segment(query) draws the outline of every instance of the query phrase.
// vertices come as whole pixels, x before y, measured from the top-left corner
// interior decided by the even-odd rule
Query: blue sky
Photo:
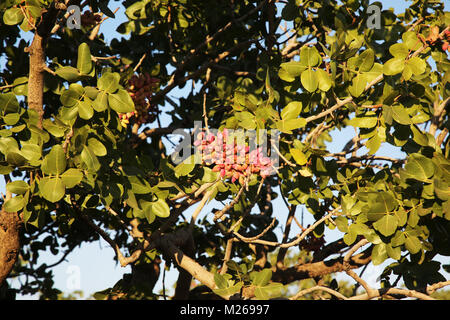
[[[80,290],[84,291],[85,295],[89,295],[95,292],[112,286],[121,278],[123,274],[131,272],[130,267],[121,268],[113,262],[114,252],[104,240],[95,243],[85,244],[81,249],[77,248],[68,257],[65,261],[53,269],[56,287],[65,292],[69,292],[73,289],[70,285],[74,270],[80,270]],[[333,141],[327,145],[330,152],[339,152],[342,148],[354,135],[354,128],[350,127],[340,131],[336,131],[332,133]],[[120,6],[115,19],[109,19],[104,22],[100,31],[105,34],[106,40],[109,41],[118,35],[114,30],[125,19],[123,7]],[[412,1],[396,0],[397,1],[382,0],[384,10],[392,6],[396,12],[401,12],[412,3]],[[287,215],[287,208],[280,198],[273,201],[274,211],[283,225]],[[377,154],[401,158],[402,154],[397,148],[384,143]],[[369,267],[365,274],[364,278],[372,284],[376,284],[376,279],[383,269],[379,267]],[[172,286],[178,274],[176,270],[166,273],[166,290],[169,295],[173,292]],[[170,97],[181,97],[188,94],[189,83],[181,90],[176,88],[170,93]],[[50,264],[59,260],[60,255],[56,256],[49,254],[42,254],[41,261]],[[200,218],[217,206],[222,206],[214,201],[203,208]],[[340,233],[332,231],[326,234],[326,241],[333,241]],[[313,222],[311,215],[305,211],[305,225]],[[295,224],[291,231],[291,237],[300,231]],[[170,119],[162,116],[162,126],[169,124]],[[157,285],[157,290],[162,288],[161,276]],[[192,208],[185,213],[188,218],[195,208]],[[36,299],[36,296],[18,297],[24,299]],[[113,10],[119,5],[114,2],[109,8]],[[279,226],[276,233],[281,234],[282,230]],[[0,184],[0,189],[4,189],[3,180]],[[297,218],[301,212],[300,207],[297,211]],[[448,11],[449,0],[445,4]],[[30,32],[25,38],[30,40]],[[0,59],[0,67],[5,62]],[[17,285],[17,279],[12,284]]]

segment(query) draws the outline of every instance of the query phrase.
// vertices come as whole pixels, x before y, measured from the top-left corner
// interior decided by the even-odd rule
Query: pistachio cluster
[[[159,84],[159,79],[152,77],[147,73],[143,74],[137,75],[132,76],[128,83],[128,91],[135,105],[136,111],[135,115],[136,119],[135,118],[136,123],[140,124],[145,123],[150,123],[154,121],[159,111],[156,105],[151,105],[151,97],[153,93]]]
[[[100,14],[94,14],[93,12],[89,11],[85,11],[81,16],[81,22],[82,26],[89,27],[91,27],[95,25],[101,21],[101,17]]]
[[[242,186],[245,182],[246,178],[253,174],[258,174],[263,177],[270,176],[273,172],[273,165],[271,159],[264,155],[261,146],[251,151],[249,145],[238,145],[233,141],[229,141],[229,134],[226,128],[221,133],[220,131],[215,135],[211,133],[200,132],[197,136],[194,145],[202,152],[202,156],[201,160],[204,165],[214,165],[212,169],[215,172],[219,172],[221,178],[231,178],[231,182],[239,181]]]
[[[134,75],[129,79],[127,90],[135,105],[135,111],[126,113],[118,114],[121,121],[121,125],[126,128],[129,123],[131,118],[134,117],[134,122],[140,125],[144,123],[150,123],[154,121],[159,111],[156,106],[151,104],[151,97],[154,91],[159,84],[159,80],[150,76],[148,73],[138,75]]]

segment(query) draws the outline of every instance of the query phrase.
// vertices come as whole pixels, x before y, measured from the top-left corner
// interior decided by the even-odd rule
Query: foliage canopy
[[[51,266],[36,264],[42,250],[66,256],[77,246],[103,238],[111,245],[121,266],[132,265],[132,273],[96,296],[100,299],[157,299],[154,287],[164,265],[180,269],[174,299],[245,297],[265,300],[285,294],[284,287],[300,280],[313,279],[314,284],[291,297],[297,299],[318,289],[340,299],[351,298],[351,289],[339,294],[338,284],[328,276],[340,271],[349,275],[367,291],[352,298],[405,297],[428,299],[433,292],[448,284],[438,258],[450,256],[449,68],[448,51],[450,16],[441,1],[414,1],[401,15],[390,9],[381,11],[380,29],[369,27],[369,1],[264,0],[260,1],[144,0],[122,2],[127,19],[116,30],[124,36],[107,41],[100,31],[104,19],[114,19],[116,1],[7,0],[0,3],[0,56],[6,61],[2,67],[0,87],[0,171],[7,183],[0,216],[0,281],[25,274],[26,280],[18,290],[21,294],[40,292],[43,298],[56,299],[60,292],[53,287]],[[168,135],[178,128],[194,128],[194,121],[201,120],[205,128],[280,130],[277,154],[281,159],[274,175],[264,176],[256,170],[240,179],[236,167],[230,175],[207,164],[174,163],[166,148]],[[353,270],[371,264],[378,265],[390,259],[381,277],[384,291],[369,287]],[[339,153],[329,153],[326,143],[332,140],[331,132],[354,126],[355,136]],[[304,210],[316,221],[295,236],[289,233],[299,211]],[[80,30],[66,27],[69,5],[79,5],[83,14]],[[286,205],[287,220],[283,222],[271,204],[279,196]],[[383,143],[399,148],[403,157],[397,158],[379,154]],[[209,200],[221,205],[201,219],[196,216]],[[340,238],[327,244],[323,239],[327,230],[339,230]],[[174,88],[193,87],[187,95],[173,99]],[[302,253],[298,260],[291,260],[289,250]],[[192,221],[182,214],[193,207]],[[200,285],[190,290],[193,275]],[[273,231],[275,227],[281,227],[282,238]],[[33,36],[31,42],[24,41],[24,34]],[[405,288],[397,288],[398,280],[404,281]]]

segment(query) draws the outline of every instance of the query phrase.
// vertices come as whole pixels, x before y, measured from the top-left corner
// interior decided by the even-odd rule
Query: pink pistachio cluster
[[[229,134],[227,128],[216,134],[202,132],[198,133],[194,145],[201,151],[202,155],[201,161],[205,165],[214,165],[212,170],[220,173],[220,178],[230,178],[233,184],[237,179],[243,186],[245,178],[253,174],[259,174],[263,177],[269,176],[272,172],[273,168],[271,159],[263,155],[261,146],[251,151],[249,145],[241,145],[227,140]]]

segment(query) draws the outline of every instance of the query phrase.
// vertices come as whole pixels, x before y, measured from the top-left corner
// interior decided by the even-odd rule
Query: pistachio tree
[[[52,279],[52,265],[40,262],[44,250],[64,259],[87,242],[106,241],[120,266],[131,266],[132,272],[95,296],[99,299],[158,299],[162,296],[154,286],[166,268],[180,271],[172,299],[268,299],[282,296],[295,300],[317,291],[331,299],[413,298],[430,299],[433,292],[449,284],[442,258],[450,255],[449,67],[450,17],[442,1],[413,1],[401,14],[366,0],[209,1],[199,0],[140,0],[110,1],[88,0],[7,0],[0,3],[0,170],[5,180],[0,213],[0,281],[3,295],[37,293],[43,298],[56,299],[60,294]],[[270,157],[279,159],[276,164],[243,148],[244,162],[224,165],[206,158],[199,162],[175,161],[170,145],[188,141],[191,151],[223,138],[225,131],[241,129],[280,133],[270,144]],[[356,270],[382,263],[381,287],[371,287]],[[114,39],[106,39],[102,25],[106,19],[116,19],[117,12],[126,12]],[[356,134],[340,152],[330,152],[327,147],[349,126]],[[354,290],[342,290],[334,278],[339,272],[352,277]],[[306,279],[309,286],[293,294],[285,288]],[[383,145],[398,148],[401,158],[381,153]],[[297,217],[302,210],[313,222],[303,227]],[[7,289],[13,277],[24,277],[18,289]],[[329,230],[340,233],[338,239],[325,241]],[[185,140],[171,133],[183,128]],[[206,203],[215,203],[215,208],[205,213]],[[272,205],[276,198],[281,199],[282,207]],[[290,232],[296,222],[300,233]]]

